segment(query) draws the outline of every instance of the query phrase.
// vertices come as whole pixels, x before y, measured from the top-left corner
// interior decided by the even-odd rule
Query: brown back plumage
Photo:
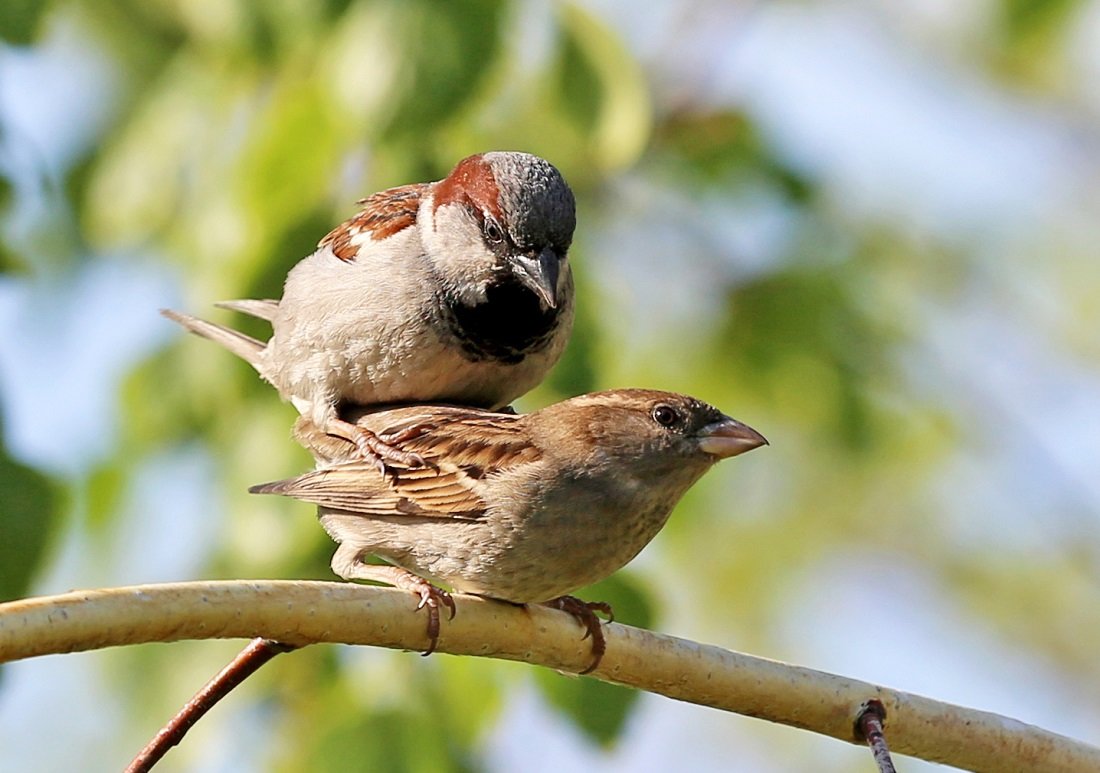
[[[363,208],[358,214],[343,223],[328,234],[319,242],[319,247],[329,247],[335,256],[346,262],[353,261],[359,252],[359,244],[356,238],[367,232],[372,240],[378,241],[396,233],[415,223],[421,198],[428,190],[430,183],[415,183],[385,190],[371,195],[357,202]]]

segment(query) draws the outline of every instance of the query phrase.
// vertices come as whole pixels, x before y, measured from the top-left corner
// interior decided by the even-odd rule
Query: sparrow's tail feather
[[[244,299],[219,302],[214,306],[235,311],[267,321],[272,321],[278,309],[278,301],[269,299]]]
[[[249,492],[255,494],[271,494],[297,498],[306,501],[319,503],[317,497],[347,488],[358,488],[364,493],[373,487],[387,488],[376,464],[367,462],[347,463],[337,468],[325,468],[308,472],[297,477],[251,486]]]
[[[269,494],[289,496],[289,491],[292,490],[295,479],[288,479],[278,481],[254,485],[248,488],[249,493],[256,494]]]
[[[292,498],[318,505],[364,515],[388,514],[393,516],[402,514],[398,507],[399,497],[387,487],[375,464],[358,465],[350,464],[343,468],[329,468],[305,474],[299,477],[252,486],[248,491],[253,494],[273,494]],[[326,480],[333,473],[338,477],[336,481]]]
[[[261,354],[265,346],[263,342],[238,331],[169,309],[162,309],[161,314],[179,324],[189,331],[219,344],[246,361],[261,373]]]
[[[367,517],[376,516],[398,516],[410,514],[408,501],[368,476],[381,477],[373,464],[368,472],[357,480],[358,486],[352,489],[330,491],[308,485],[299,485],[298,480],[284,481],[250,487],[249,492],[255,494],[274,494],[288,497],[355,516]],[[423,512],[425,516],[438,515],[430,512]]]

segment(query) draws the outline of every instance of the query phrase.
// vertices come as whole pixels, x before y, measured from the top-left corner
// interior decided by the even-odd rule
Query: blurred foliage
[[[44,0],[6,0],[0,7],[0,38],[5,42],[16,45],[25,45],[31,43],[37,35],[41,18],[48,5]]]
[[[540,669],[535,674],[536,681],[551,704],[566,714],[594,741],[604,746],[611,746],[619,737],[631,710],[640,695],[637,691],[595,680],[580,678],[562,678],[562,674]],[[650,628],[654,623],[654,610],[646,592],[625,573],[619,573],[592,586],[586,592],[586,597],[610,604],[618,619],[639,627]]]
[[[21,597],[29,591],[33,577],[44,559],[48,543],[60,525],[62,499],[55,485],[42,474],[9,458],[4,449],[0,446],[0,500],[3,504],[3,515],[0,519],[0,601]]]
[[[832,556],[861,548],[925,562],[982,621],[1100,682],[1093,647],[1099,632],[1095,555],[1086,545],[1041,559],[954,543],[946,518],[966,518],[965,506],[939,517],[931,483],[959,448],[982,454],[968,406],[948,405],[919,383],[941,377],[935,355],[921,350],[921,315],[938,303],[997,284],[979,249],[947,243],[884,215],[853,217],[823,174],[787,153],[748,107],[707,97],[708,68],[670,90],[668,73],[694,55],[690,39],[639,56],[608,13],[596,13],[581,2],[524,3],[507,0],[113,0],[6,0],[0,4],[0,38],[27,47],[75,31],[111,63],[102,124],[89,124],[78,153],[57,170],[27,152],[38,201],[10,228],[22,189],[0,164],[0,269],[11,282],[108,256],[167,266],[180,277],[186,309],[264,337],[265,323],[210,308],[217,299],[278,296],[285,272],[365,195],[395,184],[439,178],[462,156],[489,148],[519,148],[543,155],[559,166],[578,194],[579,229],[572,253],[578,287],[576,332],[558,369],[520,405],[531,408],[572,394],[631,383],[695,392],[764,430],[774,447],[713,473],[691,491],[658,541],[633,567],[579,595],[612,603],[619,620],[632,625],[691,624],[673,633],[771,653],[782,641],[782,609],[798,579]],[[115,531],[143,466],[159,452],[201,443],[215,459],[222,506],[203,577],[327,577],[332,545],[303,504],[245,494],[248,485],[300,473],[310,461],[288,438],[294,415],[246,364],[195,338],[178,338],[134,367],[118,390],[122,417],[113,453],[82,473],[60,481],[0,454],[0,597],[26,593],[60,527],[78,525],[105,542]],[[527,683],[599,748],[612,749],[628,728],[639,695],[592,680],[477,659],[316,647],[277,659],[249,684],[248,700],[261,710],[271,747],[246,751],[258,770],[478,770],[484,743],[520,683]],[[1002,0],[984,7],[986,33],[967,53],[986,76],[1043,94],[1065,88],[1064,44],[1083,5],[1079,0]],[[186,655],[208,652],[195,644],[117,652],[112,687],[137,735],[152,733],[145,720],[169,716],[203,678]],[[762,259],[725,229],[743,208],[776,216],[782,225]],[[707,276],[677,308],[686,318],[644,328],[644,341],[628,340],[643,324],[668,317],[686,275],[701,265]],[[1068,321],[1065,330],[1095,360],[1095,330]],[[1073,273],[1081,308],[1096,310],[1093,285]]]
[[[762,391],[773,387],[774,381],[787,378],[795,368],[805,381],[818,385],[817,401],[832,400],[834,404],[822,406],[825,414],[834,418],[836,423],[825,428],[825,434],[849,445],[854,450],[866,449],[876,436],[868,422],[865,388],[872,374],[887,369],[885,332],[861,313],[856,295],[860,270],[855,267],[809,265],[775,272],[737,287],[731,295],[725,330],[717,337],[721,347],[719,354],[732,368],[752,373]]]
[[[0,602],[27,595],[34,578],[45,558],[50,540],[55,537],[61,524],[64,501],[60,488],[44,474],[11,458],[7,449],[0,444],[0,502],[2,506],[0,521]],[[0,425],[0,438],[4,434]]]
[[[1088,5],[1080,0],[1001,0],[996,6],[998,35],[995,40],[994,60],[1010,84],[1039,91],[1064,90],[1064,45],[1079,12]]]
[[[1007,41],[1011,45],[1019,45],[1024,42],[1041,38],[1061,29],[1072,19],[1072,14],[1081,4],[1080,0],[1001,0],[1001,21]]]
[[[17,253],[9,248],[4,234],[0,232],[0,273],[9,272],[23,268],[22,264]],[[4,177],[0,175],[0,218],[4,217],[8,212],[12,198],[12,187],[10,181]]]
[[[763,184],[775,185],[794,206],[809,206],[815,185],[772,152],[752,121],[745,114],[723,110],[702,112],[682,109],[667,115],[654,139],[655,158],[659,158],[669,174],[681,177],[681,186],[702,185],[728,190],[732,187],[741,189]]]
[[[357,680],[354,668],[342,673],[336,660],[341,649],[329,647],[310,650],[315,665],[327,664],[327,675],[314,667],[308,674],[298,668],[280,688],[292,716],[325,716],[324,722],[302,723],[288,715],[283,737],[292,739],[293,749],[280,754],[275,770],[341,770],[351,765],[365,770],[426,771],[467,771],[476,769],[470,749],[480,723],[475,719],[495,708],[495,693],[486,677],[485,664],[466,665],[444,655],[447,662],[412,668],[399,666],[372,674],[372,680],[399,680],[406,694],[402,700],[387,700],[392,688]]]

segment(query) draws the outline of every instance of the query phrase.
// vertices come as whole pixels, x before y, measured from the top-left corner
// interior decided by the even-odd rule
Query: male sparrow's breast
[[[528,288],[511,277],[487,288],[484,302],[468,305],[456,299],[441,298],[439,310],[444,331],[465,358],[472,362],[493,361],[514,366],[529,356],[556,349],[558,355],[571,328],[573,311],[571,293],[566,293],[562,304],[556,308],[542,307],[538,297]]]

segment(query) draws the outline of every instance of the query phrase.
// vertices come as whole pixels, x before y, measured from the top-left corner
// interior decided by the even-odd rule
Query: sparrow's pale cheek
[[[700,449],[721,459],[735,456],[752,450],[768,443],[764,436],[752,428],[738,421],[729,418],[709,425],[700,432],[698,444]]]

